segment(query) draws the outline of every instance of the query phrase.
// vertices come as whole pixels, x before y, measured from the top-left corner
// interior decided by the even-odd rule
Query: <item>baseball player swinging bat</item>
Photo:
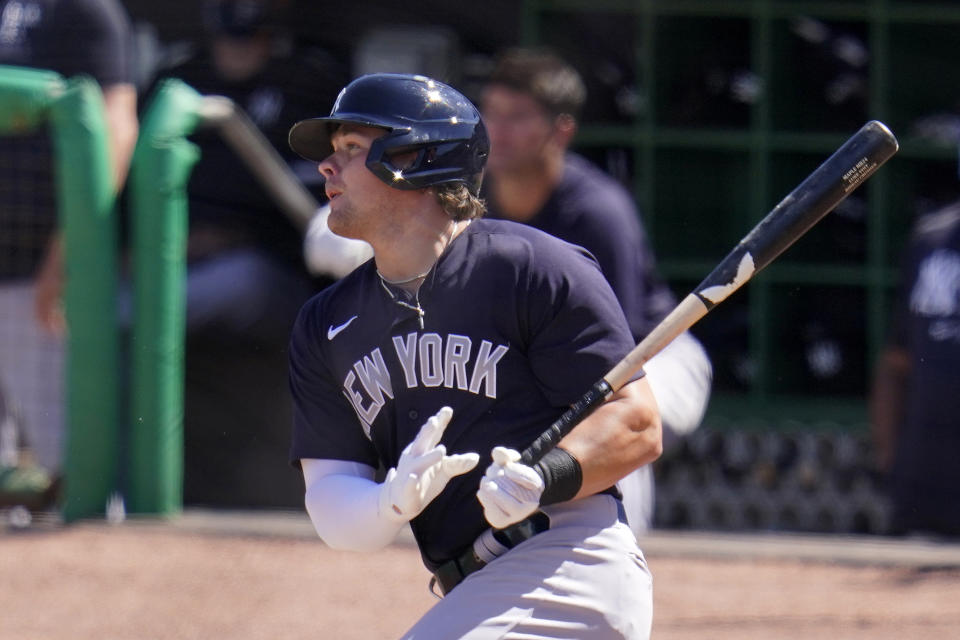
[[[870,121],[852,136],[759,222],[697,287],[635,347],[625,357],[522,452],[521,461],[527,465],[535,464],[580,422],[635,375],[647,361],[770,263],[867,179],[897,151],[899,146],[894,134],[880,121]]]

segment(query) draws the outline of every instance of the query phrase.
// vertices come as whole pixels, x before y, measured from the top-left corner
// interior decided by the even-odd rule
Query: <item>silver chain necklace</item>
[[[382,283],[397,286],[410,283],[422,278],[424,278],[429,274],[433,267],[432,266],[423,273],[401,280],[391,280],[384,277],[377,269],[377,273]]]
[[[398,286],[411,283],[426,277],[436,264],[440,257],[439,255],[432,265],[424,272],[406,279],[398,280],[391,280],[386,278],[380,273],[379,269],[375,269],[381,285],[394,303],[417,314],[420,329],[424,330],[424,320],[425,312],[422,307],[419,300],[419,286],[412,294],[413,304],[399,298],[391,289],[388,285]],[[454,221],[449,234],[440,255],[442,256],[452,241],[458,227],[458,223]]]
[[[377,271],[382,288],[387,292],[393,302],[399,306],[414,311],[417,315],[420,329],[424,330],[424,319],[425,313],[420,304],[419,297],[419,289],[413,293],[413,297],[414,305],[398,298],[396,294],[388,287],[388,284],[401,284],[405,282],[410,282],[426,275],[426,273],[411,279],[400,282],[392,282],[387,280]]]

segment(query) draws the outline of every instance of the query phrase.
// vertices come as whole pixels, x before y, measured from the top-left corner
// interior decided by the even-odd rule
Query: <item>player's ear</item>
[[[576,120],[571,114],[561,113],[554,118],[554,134],[557,138],[558,142],[565,147],[569,145],[572,141],[577,129],[577,124]]]

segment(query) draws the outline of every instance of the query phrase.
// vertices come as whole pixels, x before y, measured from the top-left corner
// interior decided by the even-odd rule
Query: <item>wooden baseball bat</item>
[[[598,382],[522,452],[522,462],[529,465],[537,462],[578,424],[631,379],[647,361],[679,335],[690,328],[714,307],[747,282],[797,240],[869,177],[897,151],[899,146],[894,134],[880,121],[870,121],[852,136],[791,192],[754,227],[703,281],[635,347]]]

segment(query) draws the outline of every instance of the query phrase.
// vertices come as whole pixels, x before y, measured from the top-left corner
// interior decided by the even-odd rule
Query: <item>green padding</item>
[[[202,96],[181,81],[169,80],[160,86],[143,120],[130,174],[130,183],[134,294],[134,321],[131,345],[132,366],[130,455],[128,509],[134,513],[175,514],[182,508],[183,465],[183,403],[187,205],[186,186],[191,171],[199,156],[199,150],[184,138],[196,128]]]
[[[99,86],[92,79],[80,77],[70,80],[62,96],[51,105],[50,114],[56,162],[57,197],[61,227],[65,238],[67,286],[64,297],[69,334],[68,339],[67,380],[68,433],[64,469],[66,481],[63,514],[67,521],[104,512],[106,500],[118,481],[119,365],[119,345],[116,308],[117,278],[115,195],[108,149],[103,100]]]
[[[64,82],[61,76],[54,72],[11,66],[0,65],[0,133],[5,134],[21,133],[35,129],[47,120],[49,107],[64,92]]]

